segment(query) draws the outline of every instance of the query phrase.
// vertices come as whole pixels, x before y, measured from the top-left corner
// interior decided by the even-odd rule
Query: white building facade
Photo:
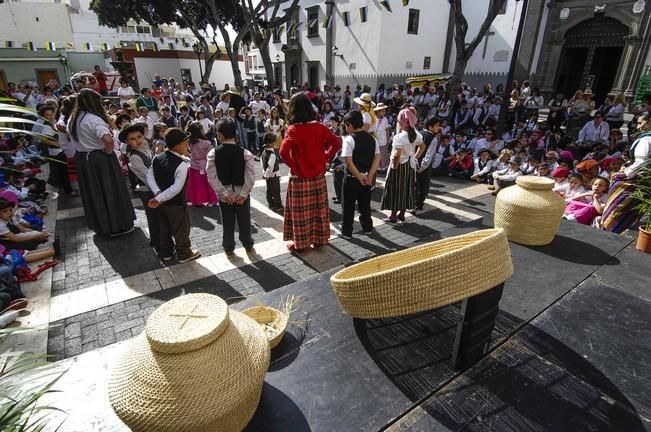
[[[171,26],[154,27],[144,23],[129,22],[126,26],[115,29],[99,25],[97,15],[90,10],[90,0],[26,0],[0,3],[0,88],[5,88],[8,82],[31,82],[42,86],[53,78],[61,83],[66,82],[72,74],[81,71],[92,71],[95,64],[106,70],[112,70],[111,62],[117,60],[116,49],[122,51],[126,61],[133,63],[135,76],[141,86],[149,86],[154,75],[159,74],[163,77],[172,77],[180,82],[184,79],[200,82],[202,68],[192,46],[195,40],[190,31]],[[215,62],[209,82],[233,83],[233,76],[229,61],[224,56]]]
[[[328,80],[343,86],[368,85],[374,89],[380,84],[404,83],[405,77],[450,71],[454,64],[453,22],[448,0],[410,0],[404,7],[402,1],[390,0],[383,2],[363,0],[331,1],[301,0],[291,22],[272,37],[270,53],[276,69],[276,81],[285,87],[305,84],[323,86]],[[469,81],[503,82],[508,70],[519,18],[520,4],[514,0],[508,0],[507,5],[496,19],[487,37],[480,44],[468,65],[466,77]],[[490,0],[464,0],[464,11],[470,27],[468,39],[474,37],[486,14]],[[332,78],[328,77],[328,61],[332,62],[331,70]],[[297,23],[301,23],[296,31],[290,31]]]

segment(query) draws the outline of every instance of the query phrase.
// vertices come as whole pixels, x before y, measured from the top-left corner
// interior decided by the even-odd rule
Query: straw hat
[[[368,93],[363,93],[358,97],[354,98],[354,102],[360,105],[375,107],[375,103],[372,100],[372,96]]]
[[[109,383],[108,393],[111,404],[118,417],[134,431],[241,431],[253,416],[260,398],[264,377],[269,364],[270,350],[265,334],[254,320],[229,308],[221,298],[208,294],[191,294],[176,298],[164,304],[152,313],[142,334],[133,339],[129,348],[115,364]]]
[[[381,102],[375,106],[374,111],[378,111],[385,110],[389,108],[388,106]]]

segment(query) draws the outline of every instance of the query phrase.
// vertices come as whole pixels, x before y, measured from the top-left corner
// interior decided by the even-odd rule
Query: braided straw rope
[[[207,294],[192,294],[174,299],[158,308],[149,319],[144,332],[132,340],[130,348],[115,364],[108,386],[109,398],[114,411],[133,431],[152,432],[190,432],[241,431],[251,419],[259,402],[265,374],[269,364],[270,352],[267,339],[257,323],[245,315],[229,309],[220,297]]]
[[[516,179],[516,186],[508,187],[500,191],[497,197],[495,205],[494,226],[505,230],[510,241],[524,245],[539,246],[549,244],[554,238],[559,228],[565,206],[565,202],[560,196],[553,192],[554,181],[550,178],[531,176],[521,176]]]
[[[453,303],[486,291],[505,281],[513,272],[510,250],[506,235],[502,229],[489,229],[449,238],[374,258],[344,269],[332,276],[331,285],[344,311],[353,317],[362,318],[381,318],[401,316],[429,310]],[[468,272],[477,268],[477,272]]]

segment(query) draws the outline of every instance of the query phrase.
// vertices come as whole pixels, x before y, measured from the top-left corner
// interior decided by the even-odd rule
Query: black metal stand
[[[488,350],[491,336],[495,323],[495,319],[498,313],[498,307],[504,287],[503,283],[485,292],[464,300],[461,309],[462,317],[458,325],[452,357],[452,361],[456,369],[463,370],[467,369],[484,357]]]

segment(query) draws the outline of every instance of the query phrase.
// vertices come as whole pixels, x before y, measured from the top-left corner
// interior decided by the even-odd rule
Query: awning
[[[425,83],[429,81],[431,83],[429,84],[446,82],[448,80],[452,77],[452,73],[437,73],[439,74],[422,75],[418,76],[410,77],[406,79],[406,83],[414,87],[422,87]]]

